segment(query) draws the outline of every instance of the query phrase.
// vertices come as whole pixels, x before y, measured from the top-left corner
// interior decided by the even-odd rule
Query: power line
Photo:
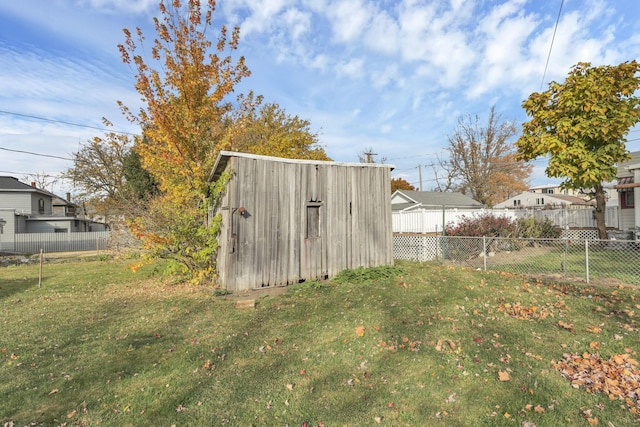
[[[548,55],[546,62],[542,79],[541,83],[540,90],[542,90],[546,76],[547,71],[553,46],[561,14],[562,8],[565,0],[561,0],[561,2],[557,18],[555,25],[549,50]]]
[[[30,176],[39,174],[41,172],[22,172],[8,171],[0,170],[0,173],[2,173],[14,175],[28,175]],[[62,177],[65,175],[62,173],[45,173],[44,176],[49,177]]]
[[[62,124],[79,127],[92,129],[107,132],[111,132],[120,134],[124,134],[134,136],[138,136],[138,134],[123,131],[119,131],[102,127],[87,125],[64,121],[53,119],[18,113],[0,110],[0,113],[14,116],[27,118],[49,122],[54,123]]]
[[[400,157],[392,158],[388,159],[388,161],[399,160],[410,158],[429,157],[437,156],[439,154],[437,153],[432,153],[426,154],[417,154]],[[443,151],[444,151],[444,149],[440,150]]]
[[[68,158],[54,155],[44,154],[27,151],[10,149],[2,147],[0,147],[0,150],[26,154],[44,157],[53,158],[64,160],[73,160],[72,158]]]

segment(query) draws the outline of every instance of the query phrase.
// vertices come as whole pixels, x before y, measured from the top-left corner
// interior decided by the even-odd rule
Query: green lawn
[[[585,246],[581,244],[566,245],[558,244],[551,246],[542,245],[535,247],[526,246],[518,250],[509,252],[505,251],[497,252],[495,257],[487,258],[487,268],[524,274],[552,274],[569,278],[586,279],[587,264]],[[631,284],[640,285],[640,251],[634,248],[619,246],[599,246],[595,244],[590,244],[588,254],[589,280],[598,283],[608,282],[612,279]],[[484,269],[483,258],[475,257],[459,264],[474,268]]]
[[[481,272],[437,265],[401,263],[394,267],[346,272],[333,281],[304,283],[290,287],[284,294],[259,298],[255,309],[236,309],[230,296],[217,296],[212,290],[168,283],[149,265],[132,274],[126,261],[109,260],[45,264],[43,286],[38,288],[38,267],[30,265],[0,268],[0,424],[12,425],[195,426],[209,425],[270,426],[378,426],[481,426],[629,425],[639,423],[637,399],[619,400],[611,383],[603,392],[588,392],[562,375],[568,369],[562,355],[591,353],[600,363],[614,356],[625,359],[624,375],[613,378],[620,390],[639,377],[635,360],[639,349],[640,305],[637,289],[625,286],[610,288],[527,281],[516,275]]]

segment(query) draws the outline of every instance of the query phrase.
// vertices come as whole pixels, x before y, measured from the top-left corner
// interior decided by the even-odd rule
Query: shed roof
[[[219,178],[225,169],[231,157],[239,157],[251,159],[268,161],[285,163],[308,164],[318,165],[323,164],[335,166],[358,167],[381,167],[394,169],[394,165],[371,163],[352,163],[316,160],[300,159],[294,159],[260,155],[239,152],[227,151],[221,151],[218,156],[214,165],[208,181],[213,182]]]

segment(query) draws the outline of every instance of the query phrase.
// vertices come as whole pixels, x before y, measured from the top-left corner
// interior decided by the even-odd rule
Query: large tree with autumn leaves
[[[459,191],[490,207],[503,200],[528,188],[528,179],[533,168],[524,162],[516,159],[517,152],[511,140],[516,134],[516,126],[511,122],[502,120],[499,115],[492,106],[485,127],[481,124],[479,116],[468,115],[460,118],[454,133],[448,136],[449,144],[447,148],[449,160],[439,162],[447,177],[447,188],[439,188],[440,191],[454,190]]]
[[[136,139],[134,148],[144,169],[150,173],[158,186],[159,194],[150,201],[146,214],[131,221],[132,230],[142,239],[152,255],[168,258],[179,271],[189,274],[196,281],[209,280],[215,272],[214,255],[217,245],[215,224],[205,224],[206,209],[221,190],[222,183],[208,183],[207,179],[219,150],[240,150],[289,157],[328,159],[323,149],[317,146],[317,136],[309,131],[309,123],[286,114],[275,104],[267,104],[261,110],[262,97],[231,97],[238,82],[250,75],[243,56],[237,53],[240,35],[240,28],[229,29],[223,25],[217,31],[213,26],[213,16],[216,10],[216,2],[212,0],[167,1],[161,0],[159,4],[159,17],[154,18],[156,37],[149,45],[141,29],[124,30],[125,40],[119,47],[122,60],[136,71],[136,88],[142,97],[143,107],[135,111],[119,102],[122,111],[130,121],[140,126],[144,135]],[[151,57],[145,57],[146,48],[150,51]],[[262,139],[255,138],[258,134],[268,136]],[[214,33],[217,39],[214,43],[210,38]]]
[[[630,158],[625,144],[626,136],[630,129],[640,121],[640,98],[636,94],[640,87],[640,64],[636,60],[613,66],[601,66],[593,67],[588,63],[579,63],[572,68],[564,83],[551,82],[547,90],[540,93],[534,92],[524,101],[523,106],[531,120],[523,124],[523,134],[516,143],[520,159],[528,160],[550,155],[546,173],[548,177],[564,178],[562,186],[590,193],[596,200],[595,217],[600,239],[607,239],[605,219],[606,200],[603,183],[615,180],[618,164]]]

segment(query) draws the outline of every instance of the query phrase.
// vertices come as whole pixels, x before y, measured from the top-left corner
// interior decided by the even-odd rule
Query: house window
[[[634,202],[634,192],[633,190],[631,191],[626,191],[622,192],[623,197],[622,198],[622,204],[621,208],[633,208],[635,203]]]
[[[41,197],[38,201],[38,213],[43,214],[45,211],[45,204],[43,199]]]
[[[517,199],[518,200],[514,200],[513,203],[514,207],[522,206],[521,205],[521,200]]]
[[[539,205],[544,205],[544,198],[537,198],[536,200],[536,204]]]

